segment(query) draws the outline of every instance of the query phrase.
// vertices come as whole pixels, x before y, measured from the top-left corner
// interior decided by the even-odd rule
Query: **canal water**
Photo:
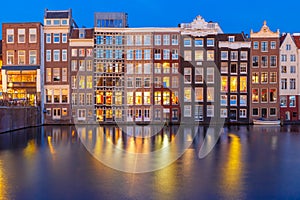
[[[107,126],[102,127],[48,126],[36,128],[26,129],[10,133],[0,134],[0,200],[11,199],[136,199],[221,199],[227,200],[246,199],[300,199],[300,126],[232,126],[223,128],[220,132],[212,127],[185,127],[125,126],[121,127]]]

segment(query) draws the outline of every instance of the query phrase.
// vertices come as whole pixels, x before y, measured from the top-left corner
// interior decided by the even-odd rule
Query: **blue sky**
[[[279,3],[273,0],[254,0],[250,1],[232,0],[222,0],[218,1],[208,0],[185,0],[183,1],[177,0],[111,0],[107,1],[101,0],[17,0],[13,1],[5,1],[1,2],[0,23],[7,22],[42,22],[45,7],[51,10],[67,9],[72,8],[75,20],[79,26],[93,27],[93,18],[94,12],[127,12],[129,20],[129,27],[174,27],[183,22],[190,22],[198,15],[203,16],[208,21],[218,22],[224,32],[229,33],[245,31],[245,33],[249,33],[251,29],[258,32],[265,19],[273,32],[280,28],[280,32],[300,32],[300,28],[299,17],[297,13],[300,1],[296,0],[289,0]]]

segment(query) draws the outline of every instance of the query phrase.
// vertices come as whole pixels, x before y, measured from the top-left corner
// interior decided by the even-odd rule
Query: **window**
[[[53,50],[53,61],[60,61],[60,50]]]
[[[276,42],[275,41],[271,41],[271,49],[276,49]]]
[[[61,117],[61,109],[59,108],[53,108],[53,119],[60,119]]]
[[[221,95],[220,98],[220,105],[223,106],[227,106],[227,95]]]
[[[83,93],[79,93],[79,105],[84,105],[85,103],[85,94]]]
[[[262,89],[261,90],[261,102],[263,103],[267,103],[268,99],[268,89],[264,88]]]
[[[149,46],[147,45],[151,45],[151,35],[144,35],[144,45]]]
[[[214,39],[212,38],[208,38],[207,41],[207,47],[213,47],[214,45]]]
[[[277,101],[277,89],[275,88],[271,88],[270,91],[269,96],[271,104],[272,103],[276,103]]]
[[[247,92],[247,77],[243,76],[241,76],[240,79],[240,92],[244,93]]]
[[[246,51],[241,51],[240,58],[242,60],[247,60],[248,58],[248,52]]]
[[[67,61],[67,51],[68,50],[64,49],[62,51],[62,61]]]
[[[268,72],[262,72],[261,75],[261,83],[268,83]]]
[[[214,68],[212,67],[208,67],[207,70],[207,80],[206,78],[207,83],[214,83]]]
[[[136,83],[135,87],[137,88],[141,88],[142,86],[142,79],[140,77],[136,77],[135,85]]]
[[[228,116],[228,114],[226,113],[228,113],[226,108],[222,108],[220,111],[220,117],[223,118],[227,118]]]
[[[58,33],[54,33],[53,35],[53,39],[54,43],[60,43],[60,34]]]
[[[259,101],[259,94],[258,89],[254,88],[252,90],[252,103],[258,103]]]
[[[295,90],[296,88],[296,79],[295,78],[291,78],[290,81],[290,88],[291,90]]]
[[[191,105],[184,105],[184,117],[191,117]]]
[[[230,95],[230,106],[237,106],[237,95]]]
[[[145,49],[147,50],[144,50],[144,60],[151,60],[151,51],[149,49]]]
[[[289,96],[289,106],[291,107],[295,107],[296,105],[296,97],[294,96]]]
[[[262,43],[261,41],[261,51],[263,52],[267,52],[268,50],[268,42],[263,41]]]
[[[282,62],[286,62],[287,60],[287,55],[286,54],[282,54],[281,56],[281,60]]]
[[[154,91],[154,101],[155,105],[161,105],[161,92],[160,91],[156,91],[155,93]]]
[[[77,71],[77,60],[72,60],[71,63],[71,67],[72,71]]]
[[[270,56],[270,66],[272,67],[276,67],[277,65],[277,56]]]
[[[195,50],[195,61],[203,61],[203,50]]]
[[[62,33],[62,43],[67,43],[67,34],[66,33]]]
[[[230,66],[230,70],[231,74],[237,74],[237,64],[235,63],[231,63]]]
[[[161,45],[161,35],[155,35],[154,37],[154,41],[155,45]]]
[[[262,67],[267,67],[268,65],[268,57],[266,56],[262,56],[261,59],[261,63]]]
[[[78,111],[78,120],[86,120],[86,110],[84,109],[80,109],[76,110]]]
[[[29,53],[29,63],[32,65],[36,65],[37,63],[37,55],[35,54],[37,54],[36,50],[30,50]]]
[[[228,63],[226,62],[221,62],[221,72],[222,74],[226,73],[227,75],[228,71]]]
[[[163,45],[169,45],[170,43],[170,35],[163,35]]]
[[[111,49],[107,49],[106,51],[105,49],[105,58],[108,59],[112,59],[113,57],[112,50]]]
[[[92,76],[87,76],[86,79],[86,88],[88,89],[92,89],[93,83],[93,81]]]
[[[7,33],[6,31],[7,37],[7,43],[14,43],[14,29],[7,29]]]
[[[214,105],[207,105],[207,117],[214,117]]]
[[[184,83],[191,83],[192,79],[192,72],[191,68],[185,68],[184,71]]]
[[[208,50],[207,53],[207,61],[214,61],[214,51],[212,50]]]
[[[277,72],[270,72],[270,83],[277,83]]]
[[[203,88],[201,87],[196,87],[195,90],[195,101],[198,102],[203,102]]]
[[[240,118],[247,118],[247,109],[240,109],[240,110],[239,114]]]
[[[62,68],[62,80],[63,82],[67,82],[67,68]]]
[[[254,41],[253,44],[253,49],[257,49],[255,50],[259,49],[259,43],[256,41]]]
[[[60,20],[53,20],[53,24],[56,25],[60,25]]]
[[[281,73],[287,73],[287,67],[285,66],[281,66]]]
[[[228,92],[228,80],[227,76],[221,76],[221,89],[220,87],[221,92]]]
[[[195,68],[195,83],[203,83],[203,68]]]
[[[150,105],[151,103],[151,99],[150,92],[144,92],[144,105]]]
[[[172,103],[173,105],[177,105],[179,102],[179,96],[178,91],[174,91],[173,93],[172,91]]]
[[[230,58],[232,61],[237,61],[238,59],[238,52],[236,51],[231,51]]]
[[[287,105],[287,97],[285,96],[280,96],[280,106],[282,107],[286,107]]]
[[[270,108],[270,116],[276,116],[276,108]]]
[[[195,121],[203,121],[203,105],[196,105],[195,108]]]
[[[127,77],[127,86],[128,88],[132,88],[133,86],[133,78],[129,77]]]
[[[79,76],[79,89],[85,89],[85,76]]]
[[[19,50],[18,53],[18,64],[20,65],[24,65],[25,63],[25,51],[21,50]]]
[[[164,91],[163,94],[163,104],[166,105],[170,105],[170,92],[168,91]]]
[[[127,50],[127,60],[133,60],[133,50]]]
[[[73,48],[71,52],[72,57],[77,57],[78,55],[78,50]]]
[[[172,45],[178,45],[178,35],[172,35]]]
[[[258,56],[252,56],[252,66],[254,67],[258,67]]]
[[[231,76],[230,79],[230,92],[237,92],[237,77],[235,76]]]
[[[163,73],[170,73],[170,63],[163,63]]]
[[[288,79],[284,78],[282,79],[281,80],[281,89],[286,90],[287,88],[287,80]]]
[[[142,35],[135,35],[135,45],[139,46],[142,45]]]
[[[292,54],[291,56],[290,54],[290,60],[291,62],[295,62],[296,60],[296,55]]]
[[[286,50],[289,50],[287,51],[291,50],[291,45],[290,44],[286,44]]]
[[[184,102],[191,102],[191,88],[185,87],[184,90]]]
[[[152,64],[150,63],[145,63],[144,66],[144,74],[151,74],[151,72]]]
[[[53,82],[59,82],[60,80],[60,69],[58,68],[54,68],[53,71]]]
[[[154,71],[156,74],[160,74],[161,72],[161,63],[154,63]]]
[[[178,60],[178,50],[176,49],[172,49],[172,60]]]
[[[172,79],[172,87],[174,88],[178,88],[179,86],[179,78],[177,76],[173,76]]]
[[[139,49],[135,51],[135,59],[138,60],[142,60],[142,50]]]
[[[85,49],[80,48],[79,50],[78,48],[79,56],[80,57],[84,57],[85,55]]]
[[[228,36],[228,41],[230,42],[234,42],[235,40],[235,36]]]
[[[252,75],[252,83],[259,83],[259,73],[257,72],[253,72]]]
[[[172,63],[172,72],[173,74],[177,74],[178,72],[178,63]]]
[[[142,92],[135,92],[135,105],[142,105]]]
[[[214,87],[207,87],[207,102],[214,102]]]
[[[258,116],[259,115],[258,108],[253,108],[252,111],[252,116]]]
[[[184,53],[184,60],[187,61],[192,61],[192,54],[191,50],[185,50]]]
[[[45,93],[46,95],[46,103],[52,103],[52,93],[53,91],[48,89],[47,88]]]
[[[294,66],[290,66],[290,73],[296,73],[296,67]]]
[[[189,38],[184,38],[184,47],[191,47],[191,39]]]
[[[161,60],[161,50],[159,49],[155,49],[154,52],[154,59],[157,60]]]
[[[195,47],[203,47],[203,39],[197,38],[196,38],[194,42],[195,42]]]
[[[240,106],[247,106],[247,95],[240,95]]]
[[[221,51],[221,60],[228,60],[228,51]]]
[[[77,87],[77,76],[71,76],[71,85],[72,89],[76,89]]]
[[[163,59],[166,60],[170,60],[170,50],[168,49],[164,49],[163,52]]]
[[[14,51],[10,50],[8,50],[7,53],[7,64],[10,65],[14,64]]]
[[[29,31],[29,43],[36,43],[37,41],[37,29],[35,28],[30,28]]]
[[[240,73],[242,74],[246,74],[247,72],[247,63],[240,63]]]
[[[61,91],[61,95],[62,103],[68,103],[68,90],[66,89],[62,89]]]
[[[25,43],[25,29],[18,29],[18,43]]]

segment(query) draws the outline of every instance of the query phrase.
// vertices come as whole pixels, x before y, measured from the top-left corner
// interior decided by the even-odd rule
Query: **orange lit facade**
[[[12,100],[17,99],[27,100],[30,105],[36,105],[40,103],[41,99],[41,70],[43,63],[43,59],[41,55],[41,49],[43,45],[43,41],[41,40],[42,28],[42,24],[37,22],[35,23],[6,23],[2,24],[2,55],[3,59],[2,74],[2,87],[4,98]]]
[[[250,34],[251,46],[251,59],[250,74],[251,78],[250,91],[249,93],[251,97],[250,104],[250,122],[256,118],[279,119],[280,114],[279,86],[279,51],[280,45],[279,34],[279,30],[276,32],[272,32],[264,21],[264,24],[259,32],[253,32],[252,29]]]

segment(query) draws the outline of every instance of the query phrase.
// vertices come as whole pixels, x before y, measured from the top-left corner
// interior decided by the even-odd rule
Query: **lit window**
[[[207,60],[210,61],[214,61],[214,51],[212,50],[208,50],[207,53]]]
[[[184,90],[184,102],[191,102],[191,88],[185,87]]]
[[[214,102],[214,88],[212,87],[207,87],[207,101],[210,102]]]

